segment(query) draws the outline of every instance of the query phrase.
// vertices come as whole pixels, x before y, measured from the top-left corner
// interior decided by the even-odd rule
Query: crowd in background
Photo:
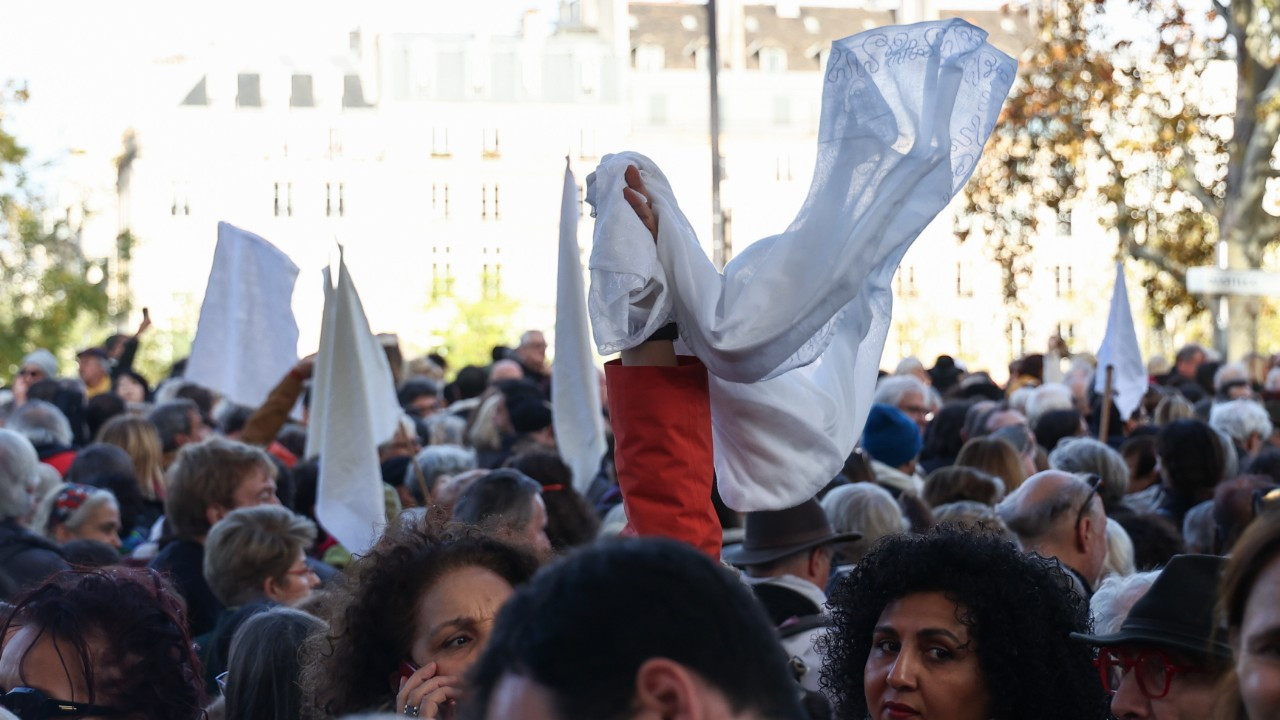
[[[545,337],[531,330],[512,348],[495,348],[490,366],[451,368],[440,355],[406,361],[392,337],[385,342],[402,411],[394,437],[378,448],[388,528],[372,551],[353,558],[315,516],[319,461],[304,452],[312,359],[300,360],[259,407],[236,406],[183,379],[181,365],[155,386],[131,368],[145,325],[80,353],[70,377],[47,350],[34,349],[0,396],[0,705],[20,718],[121,716],[143,718],[330,718],[375,713],[414,717],[537,718],[689,717],[842,718],[1280,718],[1280,436],[1280,358],[1222,362],[1195,344],[1150,364],[1150,386],[1138,410],[1126,418],[1096,391],[1093,360],[1056,342],[1050,352],[1016,359],[1004,386],[944,355],[929,366],[909,357],[881,377],[861,440],[841,471],[815,498],[797,508],[740,514],[721,503],[712,481],[705,369],[675,360],[669,339],[646,343],[600,375],[610,448],[594,478],[575,478],[557,453]],[[670,433],[649,438],[653,422]]]

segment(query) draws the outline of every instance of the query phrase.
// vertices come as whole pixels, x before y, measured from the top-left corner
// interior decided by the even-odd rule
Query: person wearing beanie
[[[923,481],[915,475],[917,460],[922,448],[922,441],[917,424],[897,407],[877,402],[872,407],[864,428],[860,444],[870,457],[876,482],[896,497],[904,492],[920,495],[923,491]]]
[[[58,375],[58,364],[54,355],[48,349],[40,348],[24,356],[21,361],[19,374],[26,379],[28,386],[47,379],[56,379]]]

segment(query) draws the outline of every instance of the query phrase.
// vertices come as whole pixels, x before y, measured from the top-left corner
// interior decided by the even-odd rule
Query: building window
[[[652,94],[649,99],[649,119],[651,124],[655,126],[665,126],[667,123],[667,99],[666,95],[660,94]]]
[[[916,297],[918,293],[916,282],[915,269],[913,265],[904,265],[899,268],[897,275],[897,294],[901,297]]]
[[[791,114],[791,97],[784,95],[779,95],[774,98],[773,109],[773,123],[775,127],[785,127],[790,125],[792,121]]]
[[[290,107],[295,108],[310,108],[315,106],[315,102],[313,88],[313,77],[308,74],[293,74],[291,78],[291,86]]]
[[[341,217],[345,216],[345,183],[325,183],[326,204],[326,208],[325,212],[327,217]]]
[[[448,128],[436,127],[432,129],[432,140],[431,153],[432,157],[444,158],[451,156],[449,145],[449,135]]]
[[[342,135],[340,130],[336,128],[330,128],[329,133],[328,154],[330,159],[338,158],[342,156],[343,152]]]
[[[481,220],[493,220],[495,221],[500,219],[499,195],[499,186],[495,183],[483,183],[481,190]]]
[[[482,157],[487,158],[496,158],[500,156],[499,136],[499,132],[497,128],[486,128],[482,130]]]
[[[255,73],[240,73],[237,79],[237,86],[236,106],[241,108],[248,107],[262,107],[260,75]]]
[[[955,267],[956,287],[956,293],[957,297],[973,297],[973,287],[971,274],[962,262],[957,262]]]
[[[1073,267],[1069,265],[1065,266],[1059,265],[1054,267],[1055,296],[1060,298],[1065,297],[1070,297],[1073,293],[1074,289],[1073,284]]]
[[[633,53],[633,65],[636,70],[642,72],[654,72],[662,70],[665,66],[665,50],[661,45],[649,44],[643,44],[636,47]]]
[[[273,211],[275,217],[292,217],[293,213],[292,192],[292,182],[283,183],[277,182],[273,184]]]
[[[450,204],[449,184],[437,183],[433,183],[431,189],[431,210],[435,218],[447,220],[449,218]]]
[[[776,162],[775,179],[780,182],[794,180],[792,160],[789,154],[781,154],[776,157]]]
[[[1010,344],[1010,357],[1019,358],[1025,354],[1025,330],[1021,319],[1014,319],[1009,324],[1006,330]]]
[[[173,191],[170,211],[172,216],[191,216],[191,206],[189,198],[189,192],[185,182],[175,182],[172,187]]]
[[[763,72],[785,72],[787,69],[787,53],[784,48],[774,47],[766,47],[760,49],[758,53],[759,57],[759,69]]]
[[[502,265],[496,263],[492,265],[488,264],[483,265],[481,281],[482,296],[486,299],[490,299],[500,297],[502,293],[501,285],[502,281],[501,275],[502,271]]]

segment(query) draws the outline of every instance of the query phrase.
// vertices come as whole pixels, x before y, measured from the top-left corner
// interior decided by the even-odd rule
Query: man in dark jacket
[[[10,430],[0,429],[0,600],[8,601],[57,572],[69,568],[56,546],[22,526],[19,520],[29,512],[33,501],[32,492],[36,484],[38,459],[34,448],[24,436]]]

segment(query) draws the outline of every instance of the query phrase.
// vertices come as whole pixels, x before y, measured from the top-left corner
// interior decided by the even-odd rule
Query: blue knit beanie
[[[918,456],[922,448],[922,441],[919,426],[899,409],[890,405],[878,403],[873,405],[865,425],[860,445],[873,459],[895,468],[902,466]]]

